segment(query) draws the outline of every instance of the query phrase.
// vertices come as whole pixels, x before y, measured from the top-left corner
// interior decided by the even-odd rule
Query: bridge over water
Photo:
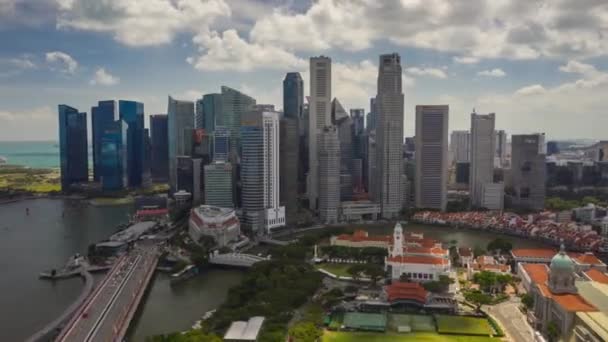
[[[152,244],[146,244],[134,247],[125,257],[118,260],[116,264],[110,271],[93,292],[80,307],[62,330],[55,341],[81,341],[85,342],[98,341],[122,341],[125,335],[130,322],[151,279],[157,264],[159,254],[156,246]]]
[[[237,253],[225,253],[227,254],[212,253],[209,256],[208,262],[212,264],[229,266],[246,267],[251,267],[256,263],[262,261],[269,260],[271,257],[262,257],[254,255],[249,254]]]

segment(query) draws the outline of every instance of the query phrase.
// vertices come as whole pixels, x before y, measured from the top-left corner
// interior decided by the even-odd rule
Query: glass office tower
[[[101,141],[100,168],[100,179],[103,191],[114,191],[124,189],[128,184],[127,164],[128,160],[127,151],[127,145],[128,133],[127,124],[122,120],[118,120],[106,126]]]
[[[60,160],[62,190],[67,190],[71,184],[88,181],[88,154],[86,113],[79,113],[77,109],[66,105],[58,105],[59,126]]]
[[[154,181],[164,182],[168,181],[169,176],[168,172],[169,168],[168,161],[169,156],[168,143],[168,115],[160,114],[150,116],[150,125],[151,157],[151,176]]]
[[[119,109],[120,119],[124,121],[128,125],[127,134],[127,171],[129,187],[139,187],[142,185],[145,148],[144,131],[144,107],[143,103],[132,101],[119,100]]]
[[[101,171],[101,156],[102,140],[104,132],[107,126],[113,124],[116,119],[117,121],[116,112],[116,104],[114,100],[107,100],[105,101],[99,101],[97,106],[91,108],[92,132],[92,142],[93,164],[93,171],[94,181],[100,181]]]

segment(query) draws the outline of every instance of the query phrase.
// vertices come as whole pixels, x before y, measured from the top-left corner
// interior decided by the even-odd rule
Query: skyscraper
[[[484,188],[485,184],[493,184],[495,141],[494,131],[495,127],[495,113],[484,115],[473,112],[471,115],[470,153],[470,179],[469,183],[471,204],[474,207],[482,207]]]
[[[177,156],[190,156],[192,145],[192,131],[194,127],[194,103],[190,101],[184,101],[176,100],[169,96],[168,99],[168,145],[169,155],[169,183],[172,194],[177,191],[177,162]]]
[[[505,167],[506,162],[507,158],[506,159],[507,153],[507,135],[504,130],[500,130],[495,132],[496,141],[495,146],[496,153],[495,154],[495,167],[501,168]]]
[[[470,143],[471,135],[469,131],[455,130],[451,134],[450,145],[450,149],[452,161],[453,164],[459,163],[470,162]]]
[[[544,209],[545,196],[546,166],[545,155],[539,147],[540,143],[544,140],[544,135],[538,134],[531,134],[527,135],[512,135],[512,153],[511,168],[509,180],[509,188],[507,191],[511,198],[511,204],[516,207],[524,209],[539,210]]]
[[[127,149],[128,133],[127,135],[128,125],[122,120],[117,120],[105,126],[101,140],[101,149],[99,159],[99,179],[102,184],[103,191],[115,191],[124,189],[128,184],[127,162],[128,160]]]
[[[298,174],[300,166],[299,153],[298,119],[285,116],[280,119],[280,143],[279,147],[280,155],[280,204],[285,206],[286,218],[289,223],[294,222],[297,216],[298,206]]]
[[[168,123],[168,116],[165,114],[150,115],[151,151],[151,175],[154,181],[165,182],[169,180],[169,166]]]
[[[243,120],[241,128],[242,150],[241,171],[243,215],[245,224],[250,226],[254,232],[261,234],[269,231],[274,228],[285,225],[285,208],[279,206],[279,163],[279,113],[273,112],[266,112],[254,111],[243,116]]]
[[[401,177],[402,173],[404,116],[404,95],[402,91],[402,71],[399,54],[394,54],[381,55],[379,59],[379,66],[376,102],[377,111],[376,134],[376,158],[378,183],[377,200],[381,207],[381,217],[388,219],[396,218],[402,209]]]
[[[66,105],[58,105],[60,158],[61,178],[62,191],[66,191],[71,184],[88,181],[88,156],[87,133],[87,126],[86,113],[79,113],[77,109]]]
[[[233,193],[233,172],[231,163],[219,162],[214,162],[211,164],[204,166],[204,178],[205,200],[206,205],[228,208],[234,208]]]
[[[105,101],[99,101],[97,106],[91,108],[92,124],[92,141],[93,163],[93,167],[94,181],[100,181],[101,167],[101,154],[102,142],[101,142],[106,126],[112,124],[117,119],[116,112],[116,104],[114,100],[109,100]]]
[[[283,109],[285,117],[288,117],[297,119],[301,117],[303,108],[304,97],[303,93],[304,89],[303,81],[299,72],[290,72],[287,73],[283,82]]]
[[[447,151],[448,147],[448,127],[449,107],[446,105],[418,105],[416,108],[416,148],[415,159],[416,157],[415,186],[416,208],[423,208],[445,210],[447,202],[447,181],[448,175],[447,171],[448,155]]]
[[[309,149],[309,159],[308,161],[309,169],[307,177],[307,190],[311,209],[318,209],[319,195],[320,190],[319,183],[319,134],[325,127],[331,125],[331,59],[327,57],[310,57],[310,88],[308,141]],[[326,192],[326,189],[321,190]]]
[[[353,125],[352,120],[336,97],[332,102],[332,122],[336,127],[338,131],[338,137],[340,146],[340,201],[348,201],[352,200],[353,191],[352,176],[352,168],[353,152],[352,148],[353,142]]]
[[[196,128],[204,128],[207,133],[211,133],[215,130],[216,118],[221,116],[222,110],[222,95],[218,93],[211,93],[209,94],[205,94],[201,99],[197,100],[196,105]]]
[[[227,161],[229,156],[230,150],[230,131],[227,127],[221,126],[217,126],[214,132],[213,145],[213,161]]]
[[[130,187],[138,187],[142,185],[143,177],[143,169],[145,148],[144,133],[144,107],[143,103],[132,101],[119,100],[119,115],[120,119],[126,122],[128,126],[127,131],[127,168],[128,182]]]
[[[239,150],[240,144],[240,134],[241,118],[243,114],[250,111],[256,103],[256,100],[234,89],[222,85],[221,90],[221,99],[222,97],[221,107],[222,113],[220,117],[215,117],[216,125],[222,125],[229,129],[231,143],[235,148],[231,150],[234,158],[232,159],[236,159],[236,154]]]
[[[366,130],[368,133],[376,129],[377,117],[377,113],[376,98],[370,98],[370,111],[367,115],[366,122]]]
[[[327,126],[320,131],[319,140],[319,187],[321,190],[319,193],[319,215],[322,222],[330,224],[338,222],[338,209],[340,202],[340,145],[338,137],[338,132],[335,126]]]

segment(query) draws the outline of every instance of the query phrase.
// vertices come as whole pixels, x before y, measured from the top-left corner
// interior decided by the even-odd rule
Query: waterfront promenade
[[[154,244],[135,246],[125,257],[121,258],[83,305],[77,311],[73,317],[63,329],[55,341],[119,341],[123,339],[130,322],[155,270],[158,259],[158,250]]]

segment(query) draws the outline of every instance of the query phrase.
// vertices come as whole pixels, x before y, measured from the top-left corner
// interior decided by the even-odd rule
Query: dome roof
[[[550,264],[550,270],[553,271],[561,270],[564,271],[573,272],[575,267],[573,260],[566,254],[564,246],[562,244],[560,252],[553,257]]]

